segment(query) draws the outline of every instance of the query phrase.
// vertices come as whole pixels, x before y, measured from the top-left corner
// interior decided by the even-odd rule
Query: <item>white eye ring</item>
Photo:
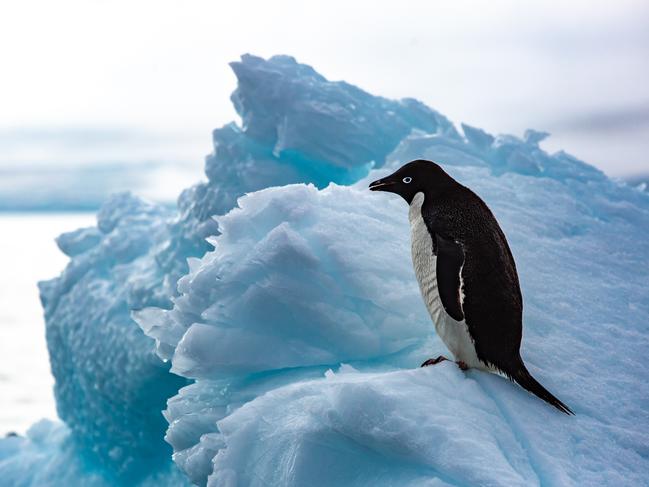
[[[412,178],[410,177],[406,177],[402,180],[405,184],[409,184],[412,180]]]

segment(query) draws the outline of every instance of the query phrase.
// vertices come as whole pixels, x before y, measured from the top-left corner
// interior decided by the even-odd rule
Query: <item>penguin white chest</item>
[[[420,191],[414,197],[409,210],[409,219],[411,231],[411,245],[413,265],[422,296],[435,327],[437,333],[453,355],[456,361],[463,361],[470,367],[485,369],[488,368],[478,359],[473,342],[464,319],[460,322],[456,321],[444,310],[439,293],[436,272],[436,262],[437,258],[433,252],[433,242],[422,216],[421,210],[424,200],[424,194]]]

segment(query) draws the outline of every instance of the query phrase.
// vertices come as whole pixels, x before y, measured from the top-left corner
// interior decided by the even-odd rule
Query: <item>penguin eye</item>
[[[412,178],[410,177],[406,177],[402,180],[405,184],[409,184],[412,180]]]

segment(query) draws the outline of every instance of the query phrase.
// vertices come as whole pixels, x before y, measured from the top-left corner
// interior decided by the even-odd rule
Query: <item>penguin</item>
[[[424,160],[415,160],[406,164],[389,176],[372,182],[368,188],[372,191],[390,192],[401,196],[409,205],[412,259],[415,273],[423,299],[439,336],[452,354],[459,367],[464,370],[472,368],[503,375],[564,413],[572,415],[571,409],[542,386],[528,371],[520,355],[523,302],[515,262],[504,233],[486,203],[475,193],[452,178],[435,162]],[[425,361],[422,366],[432,365],[448,359],[442,356]]]

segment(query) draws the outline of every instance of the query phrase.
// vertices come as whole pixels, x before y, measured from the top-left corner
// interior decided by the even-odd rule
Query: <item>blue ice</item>
[[[65,424],[37,423],[27,436],[0,441],[0,479],[12,479],[18,485],[178,485],[184,482],[213,486],[250,485],[642,485],[648,482],[649,393],[644,359],[648,345],[647,257],[649,253],[649,195],[611,181],[596,169],[564,153],[548,154],[539,145],[547,134],[530,130],[521,137],[497,136],[464,124],[459,132],[445,117],[413,100],[392,101],[372,96],[344,82],[331,82],[286,55],[265,60],[248,55],[232,65],[240,83],[232,98],[243,123],[214,131],[214,149],[205,166],[209,180],[182,192],[176,213],[124,194],[112,198],[100,211],[97,226],[61,236],[59,246],[72,260],[60,278],[41,284],[58,409]],[[488,202],[508,237],[519,269],[525,302],[523,355],[533,374],[577,413],[568,418],[503,378],[475,371],[464,373],[449,363],[423,369],[417,367],[425,358],[445,352],[422,303],[410,263],[407,207],[399,198],[367,191],[368,182],[419,156],[434,159]]]

